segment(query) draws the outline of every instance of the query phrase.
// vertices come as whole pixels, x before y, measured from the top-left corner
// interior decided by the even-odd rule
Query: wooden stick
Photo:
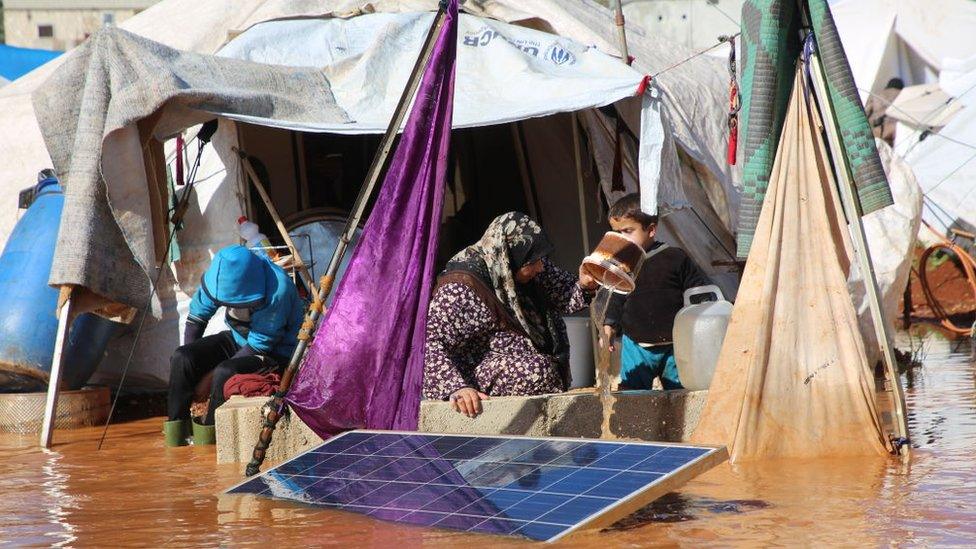
[[[40,435],[40,446],[46,449],[51,447],[55,422],[56,420],[57,407],[65,357],[64,352],[66,348],[70,326],[74,316],[73,299],[69,293],[64,305],[61,309],[58,319],[58,327],[53,356],[45,407],[44,418]]]
[[[584,255],[591,253],[587,226],[586,199],[585,195],[580,133],[578,115],[575,111],[571,118],[575,162],[578,196],[582,233],[583,251]]]
[[[281,236],[293,257],[296,267],[312,295],[313,299],[317,299],[319,294],[315,282],[289,234],[270,197],[246,153],[234,145],[231,150],[239,155],[248,177],[261,197]]]
[[[530,216],[541,223],[540,212],[536,206],[537,202],[531,168],[528,163],[526,146],[525,145],[520,122],[511,122],[510,126],[522,182],[522,186],[526,204]]]
[[[618,30],[618,34],[620,43],[620,47],[624,62],[629,65],[630,63],[629,51],[627,43],[625,25],[625,19],[621,3],[621,0],[614,0],[615,24]]]
[[[854,255],[857,257],[868,300],[876,337],[881,351],[888,384],[893,397],[894,413],[893,422],[896,436],[904,441],[908,439],[908,430],[905,399],[898,372],[893,350],[889,339],[881,302],[880,292],[863,224],[861,211],[855,198],[856,191],[852,174],[839,140],[839,132],[830,97],[825,84],[825,73],[819,55],[815,53],[810,58],[815,70],[811,71],[831,152],[832,159],[843,204],[854,240]],[[910,453],[910,445],[904,444],[900,455],[907,458]],[[893,450],[898,452],[898,447],[893,445]]]

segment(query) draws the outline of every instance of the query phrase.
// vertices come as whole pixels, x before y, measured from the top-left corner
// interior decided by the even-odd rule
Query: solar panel
[[[255,494],[359,513],[389,521],[483,533],[525,536],[534,540],[553,541],[577,530],[610,525],[728,458],[726,449],[672,444],[527,437],[476,436],[356,430],[340,435],[225,492],[229,494]]]

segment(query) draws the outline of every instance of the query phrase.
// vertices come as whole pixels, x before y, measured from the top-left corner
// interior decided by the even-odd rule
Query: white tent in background
[[[659,112],[664,130],[654,147],[675,194],[661,201],[675,205],[683,198],[689,206],[664,217],[660,231],[664,238],[685,248],[714,276],[735,278],[733,267],[715,264],[728,257],[722,246],[730,247],[739,204],[735,170],[725,163],[727,72],[723,61],[702,56],[682,64],[654,79],[660,94]],[[322,0],[315,2],[292,0],[165,0],[120,25],[124,29],[178,49],[283,63],[320,62],[335,54],[298,41],[298,48],[282,30],[298,25],[327,36],[329,27],[350,29],[370,20],[408,21],[411,16],[386,15],[434,9],[436,0]],[[232,146],[257,147],[261,139],[246,140],[251,125],[224,120],[201,164],[196,196],[179,237],[183,258],[161,282],[162,319],[146,327],[130,375],[134,385],[158,385],[168,378],[168,355],[179,342],[179,326],[185,318],[188,301],[215,250],[237,240],[235,219],[248,209],[248,193]],[[576,54],[618,55],[611,14],[593,0],[537,0],[528,7],[518,0],[466,0],[461,3],[470,26],[482,21],[491,35],[531,37],[536,30],[547,33],[547,44],[560,41],[552,35],[575,41]],[[65,55],[0,90],[0,161],[6,167],[0,175],[0,242],[4,242],[16,220],[16,192],[32,183],[38,170],[51,165],[34,113],[30,95],[61,61]],[[900,170],[892,169],[892,187],[900,208],[889,208],[866,218],[869,235],[881,235],[875,257],[886,257],[890,263],[878,269],[886,304],[897,303],[909,265],[907,260],[917,194],[914,182]],[[612,187],[614,128],[605,114],[592,109],[579,112],[592,156],[593,177],[610,197],[637,188],[639,151],[622,151],[623,191]],[[572,156],[551,155],[545,151],[566,151],[572,144],[571,126],[564,117],[560,124],[542,124],[543,119],[526,120],[525,146],[540,164],[535,171],[555,184],[575,187],[576,176]],[[389,55],[372,59],[375,75],[354,68],[335,92],[360,119],[360,131],[376,131],[396,86],[380,91],[380,105],[369,105],[356,95],[357,78],[402,72],[403,52],[369,42],[363,52]],[[690,51],[645,34],[639,29],[628,29],[628,40],[638,73],[620,74],[619,91],[600,90],[605,100],[577,101],[580,109],[618,100],[636,81],[634,74],[651,74],[691,57]],[[125,337],[111,345],[102,380],[107,381],[125,359],[131,339]],[[639,102],[617,103],[627,133],[642,135]],[[567,233],[572,221],[578,239],[580,220],[544,219],[550,231]],[[470,106],[458,105],[459,121],[485,115]],[[336,24],[333,17],[353,17],[375,13]],[[337,128],[293,128],[334,132]],[[330,79],[341,81],[338,65]],[[547,206],[544,195],[539,206],[544,213]],[[219,319],[213,319],[212,329],[220,328]],[[508,28],[507,23],[528,29]]]
[[[976,3],[965,0],[841,0],[831,4],[831,9],[863,101],[867,98],[869,92],[879,92],[891,78],[900,77],[906,86],[936,82],[947,58],[968,58],[976,52]]]
[[[927,199],[926,207],[923,216],[935,229],[944,232],[951,226],[971,231],[976,227],[976,55],[967,60],[948,64],[940,77],[940,87],[955,98],[961,109],[941,130],[905,149],[904,158],[912,168]],[[928,237],[924,229],[920,236]]]

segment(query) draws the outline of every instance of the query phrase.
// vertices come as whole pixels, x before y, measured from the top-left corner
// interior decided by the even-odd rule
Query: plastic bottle
[[[674,354],[681,384],[688,390],[703,390],[709,387],[715,371],[733,307],[724,297],[720,289],[715,284],[688,289],[684,293],[684,306],[675,317],[673,332]],[[713,294],[717,296],[717,301],[704,302],[696,304],[691,303],[692,296]]]
[[[273,260],[277,258],[277,253],[270,247],[272,246],[267,236],[260,232],[258,225],[248,220],[246,216],[242,216],[238,218],[239,232],[241,236],[246,242],[246,246],[256,253],[267,256]]]

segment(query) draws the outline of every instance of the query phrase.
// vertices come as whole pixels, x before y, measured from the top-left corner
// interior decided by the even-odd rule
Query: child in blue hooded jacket
[[[200,286],[193,296],[184,333],[184,344],[172,354],[168,401],[169,420],[164,429],[186,429],[195,387],[209,372],[213,371],[209,408],[202,425],[213,426],[215,409],[224,402],[223,386],[235,374],[274,371],[286,365],[297,344],[297,337],[304,315],[304,305],[294,284],[284,270],[265,257],[256,255],[244,246],[234,245],[220,250],[203,276]],[[225,318],[229,330],[203,337],[204,329],[219,307],[227,307]]]

